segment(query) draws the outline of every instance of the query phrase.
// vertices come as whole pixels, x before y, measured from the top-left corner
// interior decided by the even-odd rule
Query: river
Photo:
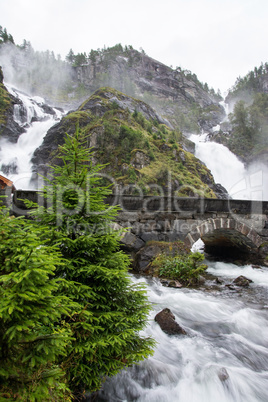
[[[268,303],[267,299],[268,283],[268,269],[249,266],[238,266],[228,263],[206,261],[209,267],[207,272],[211,275],[204,286],[198,290],[188,289],[174,289],[163,287],[157,279],[132,277],[134,282],[145,282],[149,299],[153,307],[145,334],[150,335],[156,339],[158,343],[153,357],[132,368],[125,370],[113,378],[107,380],[95,401],[183,402],[268,402]],[[155,314],[167,307],[172,311],[178,323],[187,331],[187,335],[171,336],[165,334],[154,320]],[[243,274],[254,281],[248,288],[228,287],[234,278]],[[222,283],[217,285],[214,276],[220,278]]]

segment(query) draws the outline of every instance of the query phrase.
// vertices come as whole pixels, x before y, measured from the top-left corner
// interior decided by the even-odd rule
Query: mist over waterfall
[[[21,100],[21,104],[14,105],[14,119],[20,126],[25,128],[25,132],[19,136],[17,143],[12,143],[5,139],[0,140],[0,173],[11,179],[17,189],[34,189],[36,185],[31,184],[32,172],[32,166],[31,159],[34,152],[42,143],[43,139],[50,127],[55,124],[57,119],[58,121],[62,115],[62,112],[55,108],[49,113],[46,112],[44,107],[45,103],[41,97],[30,97],[13,88],[9,84],[4,84],[12,95]]]
[[[268,178],[268,167],[261,163],[253,163],[246,168],[242,162],[226,147],[224,145],[213,142],[207,140],[207,134],[203,134],[199,135],[191,135],[190,140],[195,143],[195,156],[203,162],[211,171],[214,177],[216,183],[219,183],[225,187],[232,198],[237,199],[264,200],[268,200],[268,189],[266,185]]]

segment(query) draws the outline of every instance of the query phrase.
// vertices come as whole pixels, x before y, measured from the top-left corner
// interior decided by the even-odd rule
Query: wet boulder
[[[237,285],[236,286],[246,287],[250,286],[248,285],[253,282],[253,281],[249,279],[242,275],[238,277],[233,281],[233,284]]]
[[[161,284],[166,287],[179,288],[183,287],[183,286],[180,282],[176,280],[160,279]]]
[[[187,334],[185,330],[175,321],[175,317],[173,313],[167,308],[165,308],[155,316],[155,320],[159,325],[163,331],[169,335],[185,335]]]
[[[227,372],[226,368],[222,367],[223,368],[220,368],[218,372],[218,376],[220,380],[220,381],[224,382],[224,381],[228,380],[229,376],[228,372]]]

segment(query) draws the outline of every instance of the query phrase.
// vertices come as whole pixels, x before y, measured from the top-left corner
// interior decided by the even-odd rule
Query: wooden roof
[[[1,175],[0,176],[0,188],[11,187],[13,186],[13,182],[5,177]]]

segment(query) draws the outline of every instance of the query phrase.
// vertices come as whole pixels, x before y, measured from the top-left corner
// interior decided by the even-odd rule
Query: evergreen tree
[[[57,276],[65,278],[65,284],[61,291],[81,306],[73,312],[70,324],[73,340],[68,349],[68,355],[63,362],[70,388],[77,395],[81,395],[87,390],[93,391],[98,389],[107,376],[111,376],[117,373],[124,367],[129,366],[142,360],[151,354],[154,343],[152,339],[142,337],[139,333],[145,326],[150,306],[143,288],[132,284],[128,274],[129,258],[119,248],[120,233],[112,228],[112,223],[118,208],[106,206],[104,200],[111,190],[103,185],[99,173],[103,167],[92,163],[92,154],[82,139],[82,134],[78,128],[73,137],[66,134],[65,144],[60,149],[61,165],[52,168],[53,175],[44,189],[44,194],[49,204],[47,209],[39,208],[37,212],[38,224],[50,225],[53,236],[52,244],[60,244],[60,249],[67,263],[57,269]],[[68,287],[68,281],[77,285]]]
[[[66,57],[66,61],[67,61],[72,64],[74,61],[74,57],[75,57],[74,53],[72,49],[71,48],[67,56]]]
[[[61,280],[54,277],[55,269],[62,264],[62,258],[55,246],[45,244],[39,239],[45,234],[49,239],[49,231],[43,226],[42,231],[25,219],[10,217],[7,210],[0,209],[0,345],[0,400],[41,401],[55,401],[70,400],[70,395],[64,379],[64,372],[58,363],[59,357],[66,353],[66,347],[70,340],[66,326],[61,323],[61,316],[69,314],[67,306],[70,302],[66,296],[57,294]]]

